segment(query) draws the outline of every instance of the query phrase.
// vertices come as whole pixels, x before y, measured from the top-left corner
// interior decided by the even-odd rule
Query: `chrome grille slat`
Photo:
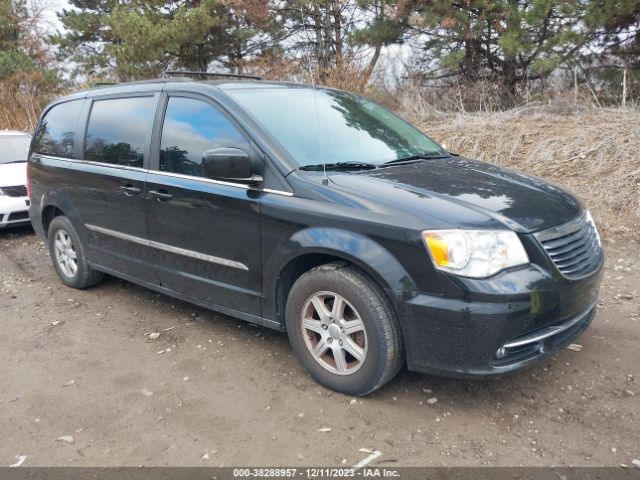
[[[547,250],[547,251],[551,257],[555,258],[557,257],[574,251],[574,246],[573,244],[565,247],[560,250],[551,252]]]
[[[573,279],[587,275],[597,268],[602,258],[602,250],[595,226],[588,218],[585,211],[580,216],[564,224],[539,232],[534,235],[555,266],[565,277]]]
[[[581,271],[592,264],[592,259],[588,257],[587,257],[572,265],[566,267],[562,267],[564,273],[568,273],[568,274],[580,272]]]
[[[574,249],[571,250],[562,254],[550,254],[550,256],[553,260],[553,261],[557,263],[564,262],[584,253],[587,252],[590,247],[591,246],[585,243],[582,243]]]
[[[554,240],[548,240],[543,243],[546,249],[552,250],[556,248],[563,247],[570,244],[580,240],[583,238],[583,231],[581,230]]]
[[[585,260],[590,258],[591,252],[587,251],[570,259],[562,262],[558,262],[554,260],[556,266],[560,269],[566,269],[571,267]]]

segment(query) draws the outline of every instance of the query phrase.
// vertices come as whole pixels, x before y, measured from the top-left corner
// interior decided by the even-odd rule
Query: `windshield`
[[[4,164],[19,161],[25,161],[27,160],[31,139],[28,135],[11,135],[9,136],[0,136],[0,164]]]
[[[408,123],[384,108],[359,96],[340,91],[317,89],[315,93],[317,100],[317,113],[314,101],[314,94],[312,88],[282,88],[256,89],[247,90],[243,89],[229,90],[228,93],[262,124],[289,153],[299,166],[322,164],[322,149],[325,163],[358,162],[380,165],[386,162],[418,155],[444,155],[442,148]]]

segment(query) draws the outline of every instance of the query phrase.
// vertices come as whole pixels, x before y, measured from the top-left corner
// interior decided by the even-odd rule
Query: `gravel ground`
[[[374,465],[405,466],[631,465],[633,459],[640,459],[640,263],[638,251],[621,240],[607,243],[608,264],[598,312],[591,328],[577,341],[583,348],[568,349],[525,372],[491,381],[460,381],[405,372],[380,391],[361,400],[330,392],[312,381],[292,355],[285,335],[210,312],[113,278],[87,291],[70,290],[59,282],[51,266],[45,246],[27,229],[0,232],[0,465],[14,464],[16,455],[26,455],[24,466],[194,465],[199,466],[354,465],[368,455],[362,447],[383,452]]]

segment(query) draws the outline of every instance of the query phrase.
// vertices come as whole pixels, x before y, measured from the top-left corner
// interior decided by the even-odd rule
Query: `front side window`
[[[202,163],[205,152],[214,148],[227,147],[241,148],[247,151],[247,142],[238,130],[218,109],[207,103],[196,99],[180,97],[170,97],[167,106],[162,131],[160,151],[160,170],[170,172],[195,176],[203,176]]]
[[[91,111],[87,128],[86,147],[86,159],[90,161],[135,167],[143,167],[145,148],[155,112],[155,97],[133,97],[116,99],[100,100],[94,102]]]
[[[230,89],[226,91],[251,114],[286,149],[297,164],[301,166],[321,163],[323,153],[326,163],[351,162],[361,162],[375,165],[416,155],[444,155],[442,148],[404,120],[382,107],[359,96],[335,90],[288,87],[276,88]]]
[[[81,114],[82,100],[76,100],[55,105],[47,112],[39,125],[35,134],[34,152],[40,154],[68,158],[74,158],[75,149],[76,133],[79,118]]]

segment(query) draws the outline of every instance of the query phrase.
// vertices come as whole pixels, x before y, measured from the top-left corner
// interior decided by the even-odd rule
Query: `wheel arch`
[[[272,256],[265,269],[265,285],[273,285],[267,296],[266,314],[271,306],[272,317],[283,324],[288,294],[295,281],[303,274],[311,269],[323,264],[335,262],[344,262],[354,266],[380,288],[395,311],[395,307],[386,290],[415,289],[415,285],[408,273],[396,258],[384,247],[369,237],[345,230],[333,228],[309,228],[294,234],[287,243],[288,256],[281,254],[282,250]],[[277,279],[273,283],[267,279]]]
[[[64,211],[57,206],[53,204],[49,204],[42,209],[41,216],[42,225],[45,238],[48,237],[48,233],[49,227],[54,218],[58,216],[63,216],[65,215]]]

